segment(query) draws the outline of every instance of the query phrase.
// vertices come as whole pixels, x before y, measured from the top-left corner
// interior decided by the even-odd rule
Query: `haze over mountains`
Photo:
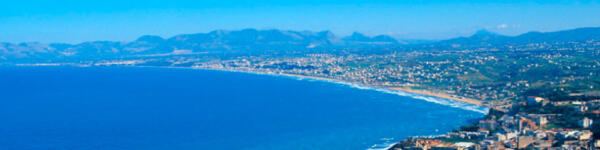
[[[472,45],[513,45],[531,43],[540,43],[547,42],[545,43],[568,42],[580,42],[592,40],[600,40],[600,27],[589,27],[587,28],[579,28],[570,30],[566,30],[553,32],[530,32],[515,36],[505,36],[490,32],[486,30],[481,30],[477,32],[473,35],[469,37],[463,37],[440,41],[436,44],[449,44]]]
[[[207,33],[187,34],[178,35],[167,39],[157,36],[145,35],[132,42],[100,41],[94,41],[77,44],[70,44],[54,43],[50,44],[34,43],[22,43],[18,44],[10,43],[0,43],[0,59],[32,57],[50,55],[54,55],[58,57],[95,56],[104,56],[102,57],[121,55],[170,53],[179,50],[198,52],[213,51],[246,51],[269,50],[295,50],[324,48],[345,47],[396,45],[401,43],[391,37],[384,35],[370,37],[359,33],[355,33],[351,36],[342,38],[338,38],[332,33],[328,31],[316,32],[305,31],[301,32],[295,31],[269,30],[243,29],[245,30],[233,31],[218,30]]]
[[[216,30],[208,33],[186,34],[178,35],[167,39],[157,36],[145,35],[134,41],[128,42],[104,41],[94,41],[77,44],[69,44],[53,43],[49,44],[37,43],[0,43],[0,60],[7,60],[39,58],[51,59],[72,58],[107,58],[137,55],[168,54],[188,54],[200,52],[239,52],[286,51],[319,50],[325,51],[335,49],[353,49],[364,48],[370,50],[381,48],[398,48],[414,46],[444,47],[463,48],[482,46],[515,45],[531,43],[582,42],[593,40],[600,40],[600,27],[591,27],[553,32],[531,32],[516,36],[506,36],[482,30],[469,37],[462,37],[423,44],[417,43],[409,43],[397,40],[389,36],[381,35],[371,37],[358,33],[354,33],[349,36],[340,38],[328,31],[315,32],[305,31],[262,30],[250,29],[235,31]]]

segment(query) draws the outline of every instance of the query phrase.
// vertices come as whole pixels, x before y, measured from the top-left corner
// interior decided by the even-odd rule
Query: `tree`
[[[591,130],[593,133],[593,135],[594,139],[599,140],[600,140],[600,123],[596,122],[594,123],[593,124]]]

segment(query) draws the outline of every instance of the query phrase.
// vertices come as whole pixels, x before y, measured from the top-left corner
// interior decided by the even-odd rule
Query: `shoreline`
[[[390,87],[374,86],[370,85],[360,84],[365,86],[382,88],[394,91],[399,91],[416,94],[441,98],[471,104],[486,107],[483,105],[483,101],[472,99],[466,98],[462,98],[458,96],[449,94],[436,92],[425,90],[416,90],[405,87]],[[275,75],[279,75],[295,77],[306,78],[318,80],[330,81],[337,82],[345,83],[358,84],[346,81],[328,78],[322,77],[318,77],[302,75],[290,74],[273,74]],[[265,73],[263,74],[267,74],[269,73]]]
[[[213,70],[220,71],[237,72],[268,75],[283,76],[301,78],[311,79],[332,82],[344,83],[349,84],[357,84],[369,87],[383,88],[388,90],[405,92],[410,93],[421,95],[428,96],[445,99],[453,101],[465,103],[484,107],[488,106],[483,105],[483,101],[474,99],[460,97],[460,96],[448,94],[446,93],[436,92],[425,90],[419,90],[411,89],[407,87],[388,87],[368,85],[364,84],[356,83],[335,79],[329,78],[303,75],[284,73],[273,73],[259,72],[251,71],[231,70],[225,69],[203,68],[199,68],[189,67],[193,69]],[[180,67],[183,68],[188,68],[186,67]]]
[[[454,95],[439,92],[435,92],[426,90],[416,90],[405,87],[388,87],[389,89],[394,90],[407,92],[436,97],[447,99],[455,101],[463,102],[465,103],[472,104],[485,107],[485,105],[483,105],[483,101],[479,100],[472,99],[468,98],[464,98]]]

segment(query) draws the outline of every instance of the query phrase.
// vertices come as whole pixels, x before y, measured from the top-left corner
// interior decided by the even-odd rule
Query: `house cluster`
[[[600,139],[594,139],[594,132],[598,132],[597,126],[592,126],[600,121],[594,112],[599,110],[589,110],[593,108],[598,109],[599,100],[579,101],[568,101],[552,102],[540,97],[531,96],[525,101],[516,104],[508,110],[501,111],[496,109],[491,110],[489,114],[483,119],[473,124],[469,127],[463,127],[459,130],[448,133],[442,136],[432,137],[419,137],[407,139],[394,145],[390,150],[409,150],[416,149],[420,150],[441,149],[496,150],[513,149],[560,150],[589,150],[600,149]],[[560,107],[569,108],[568,113],[581,112],[582,116],[567,116],[567,114],[559,113],[525,112],[524,108],[544,108],[543,104],[551,108]]]

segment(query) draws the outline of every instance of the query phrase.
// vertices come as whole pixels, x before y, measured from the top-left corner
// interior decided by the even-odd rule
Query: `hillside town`
[[[600,131],[600,127],[597,121],[600,121],[600,99],[552,101],[545,98],[533,96],[530,96],[525,100],[506,108],[509,111],[501,111],[493,108],[488,115],[483,119],[477,122],[462,127],[458,130],[436,137],[416,137],[407,139],[394,145],[390,150],[406,150],[417,149],[421,150],[450,149],[463,149],[474,150],[487,149],[491,150],[500,149],[530,149],[543,150],[554,149],[577,150],[585,150],[600,149],[600,141],[598,138]]]

